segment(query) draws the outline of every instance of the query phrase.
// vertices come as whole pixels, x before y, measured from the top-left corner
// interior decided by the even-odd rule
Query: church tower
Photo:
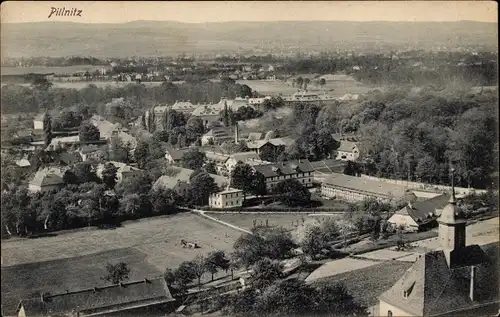
[[[447,263],[450,268],[454,267],[459,259],[459,253],[466,247],[466,221],[459,213],[459,209],[458,209],[455,195],[454,182],[454,171],[453,167],[451,171],[452,185],[452,191],[449,202],[443,209],[440,216],[437,220],[439,224],[439,240],[446,258]]]

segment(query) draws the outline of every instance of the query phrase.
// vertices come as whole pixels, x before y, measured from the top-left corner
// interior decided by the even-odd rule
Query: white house
[[[32,192],[42,192],[42,193],[62,188],[64,184],[63,180],[63,176],[66,169],[52,168],[45,168],[36,172],[34,178],[29,182],[28,186],[28,190]]]
[[[45,116],[44,114],[40,114],[35,117],[33,121],[34,129],[35,130],[43,130],[44,128],[44,120]]]
[[[248,151],[250,152],[243,152],[235,153],[231,154],[225,163],[225,167],[230,174],[238,162],[242,162],[246,164],[253,165],[270,163],[271,162],[262,161],[257,153],[253,151]]]
[[[359,149],[356,142],[353,142],[345,140],[341,140],[340,142],[340,146],[336,151],[336,158],[337,160],[348,161],[354,161],[358,159],[360,155],[359,150]]]
[[[243,195],[243,191],[239,189],[236,189],[228,187],[224,190],[210,195],[209,200],[209,206],[213,208],[228,208],[241,207],[243,203],[244,196]]]

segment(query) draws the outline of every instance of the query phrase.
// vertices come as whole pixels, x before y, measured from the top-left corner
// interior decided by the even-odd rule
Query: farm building
[[[185,196],[187,193],[188,185],[190,180],[190,176],[193,174],[194,170],[182,168],[170,168],[167,174],[162,176],[154,183],[153,188],[157,189],[161,188],[174,190],[178,195]]]
[[[232,128],[224,127],[214,127],[208,132],[202,136],[201,140],[202,146],[208,145],[211,144],[220,144],[224,142],[225,141],[231,140],[236,137],[237,137],[237,131],[234,136],[233,134],[233,130]]]
[[[448,203],[449,196],[444,194],[424,201],[416,202],[409,201],[408,205],[399,210],[388,219],[388,223],[395,228],[404,228],[405,231],[411,232],[415,232],[427,229],[435,226],[437,217],[438,217],[442,208]]]
[[[175,165],[180,163],[182,158],[183,154],[193,149],[188,147],[187,148],[183,148],[175,149],[171,147],[167,147],[166,149],[165,158],[167,160],[169,164]]]
[[[265,147],[269,147],[273,149],[273,150],[277,150],[280,146],[285,148],[292,145],[295,141],[293,138],[285,137],[281,137],[283,138],[276,138],[259,140],[255,141],[247,142],[247,148],[248,148],[255,151],[259,154],[261,150]]]
[[[406,195],[407,189],[405,186],[380,182],[363,178],[336,173],[332,173],[324,179],[321,185],[321,195],[325,197],[334,198],[350,201],[356,201],[371,197],[385,201],[389,201],[393,199],[402,198]]]
[[[106,164],[99,164],[96,169],[96,173],[98,177],[102,178],[102,174],[105,166],[107,163],[110,163],[114,165],[117,169],[117,183],[118,183],[125,179],[136,176],[141,174],[141,170],[121,162],[120,162],[111,161],[106,163]]]
[[[243,202],[243,191],[239,189],[236,189],[228,187],[224,190],[210,195],[209,200],[209,206],[215,208],[228,208],[241,207]]]
[[[49,168],[45,168],[37,171],[33,179],[29,182],[28,187],[29,191],[34,192],[46,192],[60,189],[64,185],[63,178],[64,172],[68,169],[64,168],[60,168],[53,167]]]
[[[154,279],[146,279],[138,281],[128,282],[82,290],[70,291],[64,293],[42,296],[36,298],[21,300],[16,311],[17,315],[26,317],[35,316],[108,316],[112,314],[132,314],[141,315],[141,309],[168,304],[175,301],[171,294],[164,278],[156,278]]]
[[[339,148],[336,151],[336,158],[337,160],[350,161],[354,161],[358,159],[360,155],[358,145],[358,143],[349,141],[347,140],[342,140],[341,139]]]
[[[243,152],[235,153],[231,154],[225,163],[225,167],[230,174],[238,162],[243,162],[243,163],[251,165],[270,164],[270,162],[262,161],[259,156],[256,152],[251,151],[249,152]]]
[[[313,177],[312,173],[314,170],[308,160],[300,160],[296,161],[289,161],[280,163],[256,165],[252,167],[257,171],[261,173],[265,178],[266,186],[268,190],[272,191],[278,182],[287,179],[297,179],[300,183],[306,187],[311,187],[313,184]]]
[[[449,203],[444,207],[440,216],[437,220],[439,224],[439,239],[442,250],[428,252],[421,256],[403,276],[388,290],[379,297],[379,316],[489,316],[498,315],[498,309],[500,301],[499,292],[498,267],[498,242],[481,246],[466,244],[466,220],[461,217],[457,205],[453,188]]]

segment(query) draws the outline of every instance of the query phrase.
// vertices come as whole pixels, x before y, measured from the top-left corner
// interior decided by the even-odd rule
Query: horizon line
[[[58,20],[60,21],[40,21],[18,22],[0,22],[0,24],[31,24],[38,23],[51,24],[60,23],[83,24],[125,24],[141,22],[175,23],[184,24],[203,24],[242,23],[269,23],[292,22],[344,22],[367,23],[379,22],[384,23],[446,23],[469,22],[479,23],[498,24],[498,22],[474,20],[443,20],[439,21],[435,20],[418,21],[404,20],[397,21],[385,20],[276,20],[263,21],[249,20],[239,20],[217,21],[195,22],[190,22],[174,20],[134,20],[123,22],[89,22],[67,21]]]

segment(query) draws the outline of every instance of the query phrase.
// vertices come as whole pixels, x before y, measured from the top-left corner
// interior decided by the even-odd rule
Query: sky
[[[209,22],[242,21],[310,21],[314,20],[329,21],[453,21],[468,20],[498,23],[497,6],[496,1],[296,1],[292,2],[278,1],[273,2],[249,1],[183,1],[155,2],[141,1],[134,2],[122,1],[7,1],[1,3],[1,22],[29,22],[52,21],[66,21],[86,23],[120,23],[141,20],[176,21],[192,23]],[[49,16],[52,7],[81,10],[81,16]]]

